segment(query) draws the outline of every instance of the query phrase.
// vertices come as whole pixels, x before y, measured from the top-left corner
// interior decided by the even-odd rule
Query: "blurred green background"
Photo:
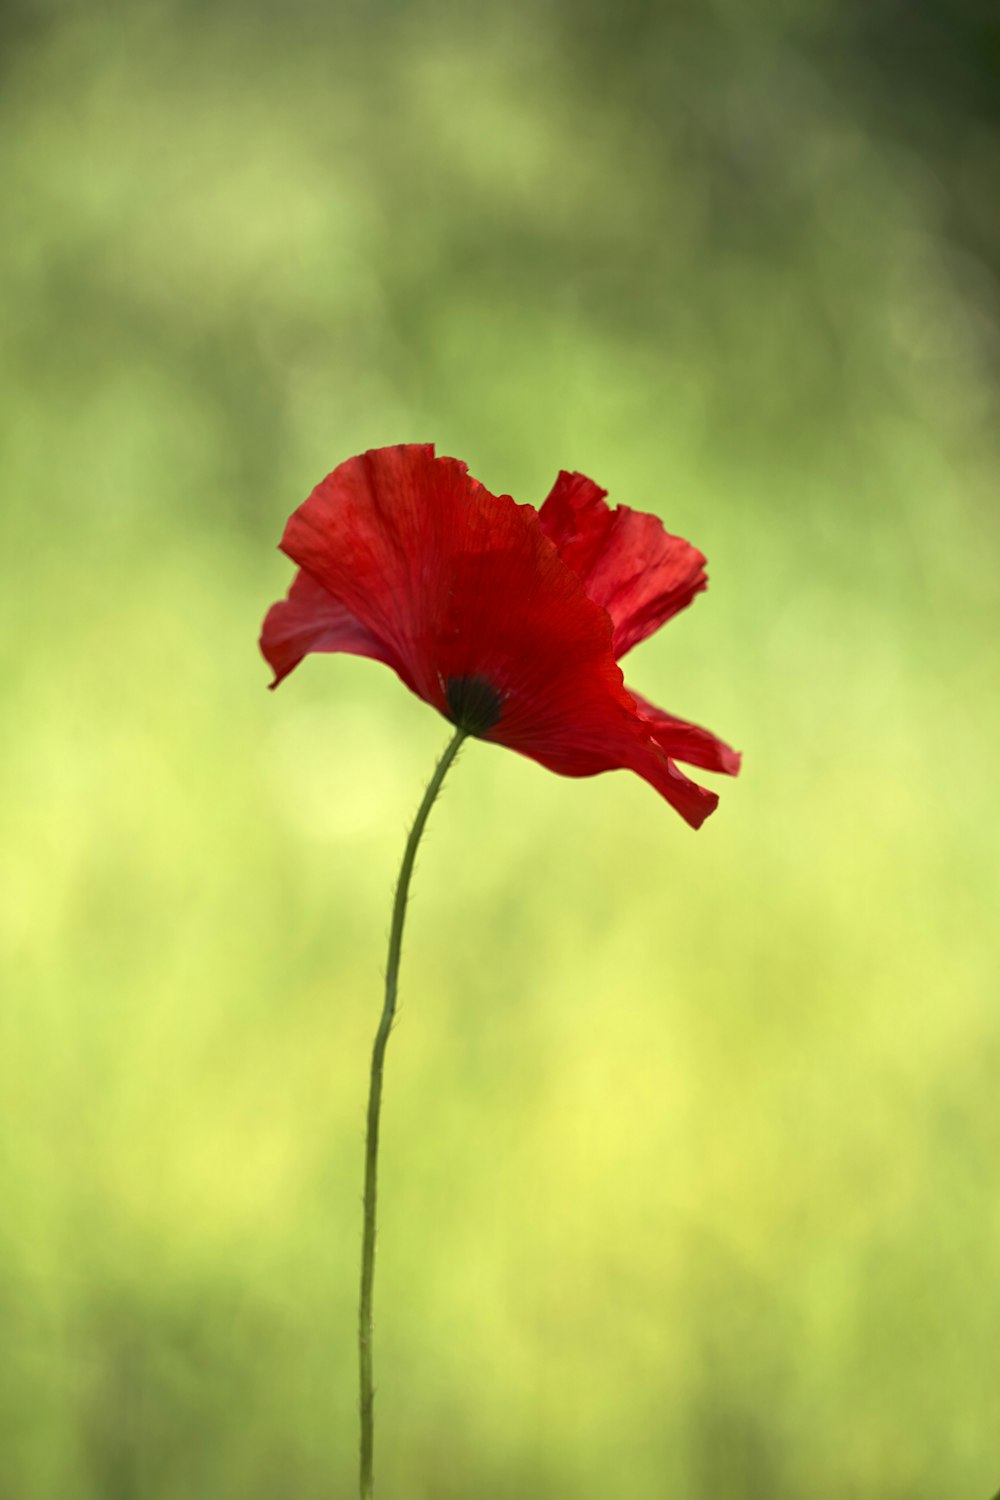
[[[292,570],[274,549],[286,516],[335,462],[378,443],[431,439],[494,489],[539,502],[560,466],[581,469],[709,554],[711,592],[628,660],[632,685],[743,748],[745,772],[698,836],[629,775],[570,782],[488,745],[462,752],[420,858],[386,1084],[376,1351],[379,1492],[395,1499],[982,1500],[1000,1483],[1000,1171],[997,815],[998,441],[996,10],[970,1],[868,7],[829,0],[659,5],[560,0],[487,9],[435,4],[7,5],[0,57],[0,152],[4,185],[0,822],[0,1495],[5,1500],[314,1500],[355,1494],[355,1339],[364,1096],[392,889],[406,828],[448,730],[387,671],[367,661],[314,657],[273,697],[254,641]]]

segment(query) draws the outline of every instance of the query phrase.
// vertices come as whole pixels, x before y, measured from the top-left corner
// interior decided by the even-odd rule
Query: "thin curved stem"
[[[407,898],[417,849],[428,816],[447,773],[467,733],[458,728],[433,773],[406,843],[394,900],[387,962],[384,1005],[373,1046],[367,1115],[364,1194],[364,1214],[359,1327],[360,1405],[361,1427],[360,1458],[360,1500],[370,1500],[373,1495],[374,1403],[372,1346],[373,1334],[373,1292],[375,1253],[378,1147],[384,1056],[396,1009],[398,976]]]

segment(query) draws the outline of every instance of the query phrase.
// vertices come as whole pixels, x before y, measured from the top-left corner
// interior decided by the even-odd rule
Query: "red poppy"
[[[657,517],[605,504],[605,491],[580,474],[562,472],[541,510],[488,492],[458,460],[435,456],[432,445],[404,445],[370,451],[343,463],[322,481],[288,521],[280,547],[299,567],[287,599],[272,606],[264,622],[260,646],[279,683],[309,652],[346,652],[385,661],[411,690],[468,733],[519,751],[562,775],[582,776],[628,767],[650,782],[691,825],[697,828],[717,805],[717,795],[685,777],[674,761],[735,776],[740,756],[708,731],[666,713],[625,689],[617,659],[682,609],[707,585],[702,553],[665,530]]]

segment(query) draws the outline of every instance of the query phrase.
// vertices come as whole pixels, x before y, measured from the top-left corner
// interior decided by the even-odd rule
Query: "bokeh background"
[[[420,857],[386,1086],[376,1351],[379,1490],[397,1500],[661,1500],[984,1500],[1000,1483],[1000,1030],[997,1015],[998,264],[997,11],[972,0],[619,3],[561,0],[487,8],[440,3],[60,5],[6,5],[0,84],[3,238],[0,836],[0,1495],[9,1500],[310,1500],[355,1494],[355,1343],[363,1105],[393,884],[405,832],[447,728],[387,671],[361,659],[313,658],[273,696],[254,639],[291,574],[275,546],[287,514],[336,461],[386,441],[433,440],[494,489],[539,502],[560,466],[581,469],[709,554],[712,589],[629,661],[629,682],[744,749],[744,773],[697,836],[633,776],[565,781],[492,746],[466,748]]]

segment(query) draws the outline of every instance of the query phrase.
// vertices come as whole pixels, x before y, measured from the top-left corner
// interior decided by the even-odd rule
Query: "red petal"
[[[520,752],[559,774],[580,777],[615,769],[630,769],[645,779],[696,829],[716,807],[719,796],[686,778],[660,744],[657,732],[635,709],[632,695],[625,690],[620,670],[607,652],[603,662],[599,660],[572,665],[567,658],[570,641],[556,646],[564,653],[558,664],[549,661],[546,685],[541,696],[505,713],[497,727],[483,736]],[[607,625],[607,614],[596,608],[591,617],[600,616]]]
[[[688,778],[669,757],[663,756],[662,761],[657,757],[658,764],[647,769],[636,768],[665,798],[694,829],[700,828],[709,815],[716,810],[719,800],[718,795]]]
[[[704,556],[689,543],[666,532],[658,517],[619,506],[612,511],[605,502],[606,491],[581,474],[562,471],[540,511],[541,526],[557,547],[563,560],[579,575],[589,596],[607,610],[614,625],[614,652],[617,659],[686,606],[707,584]]]
[[[715,772],[736,776],[740,770],[741,755],[708,730],[665,712],[630,690],[641,718],[653,728],[655,741],[669,756],[684,763]]]
[[[567,776],[586,776],[614,769],[630,769],[649,782],[691,826],[697,829],[718,806],[719,796],[689,779],[665,753],[642,733],[606,733],[603,750],[584,756],[569,734],[565,747],[527,750],[518,745],[512,745],[551,770]]]
[[[271,687],[275,687],[310,652],[341,652],[380,660],[394,668],[406,682],[405,673],[391,651],[309,574],[299,570],[294,579],[286,599],[272,606],[265,618],[260,639],[261,650],[275,674]]]
[[[280,547],[322,586],[356,623],[382,645],[412,689],[439,708],[443,702],[442,688],[436,682],[433,663],[434,621],[442,588],[448,588],[449,557],[470,482],[461,463],[435,459],[430,445],[411,445],[372,451],[344,462],[326,477],[290,518]]]

